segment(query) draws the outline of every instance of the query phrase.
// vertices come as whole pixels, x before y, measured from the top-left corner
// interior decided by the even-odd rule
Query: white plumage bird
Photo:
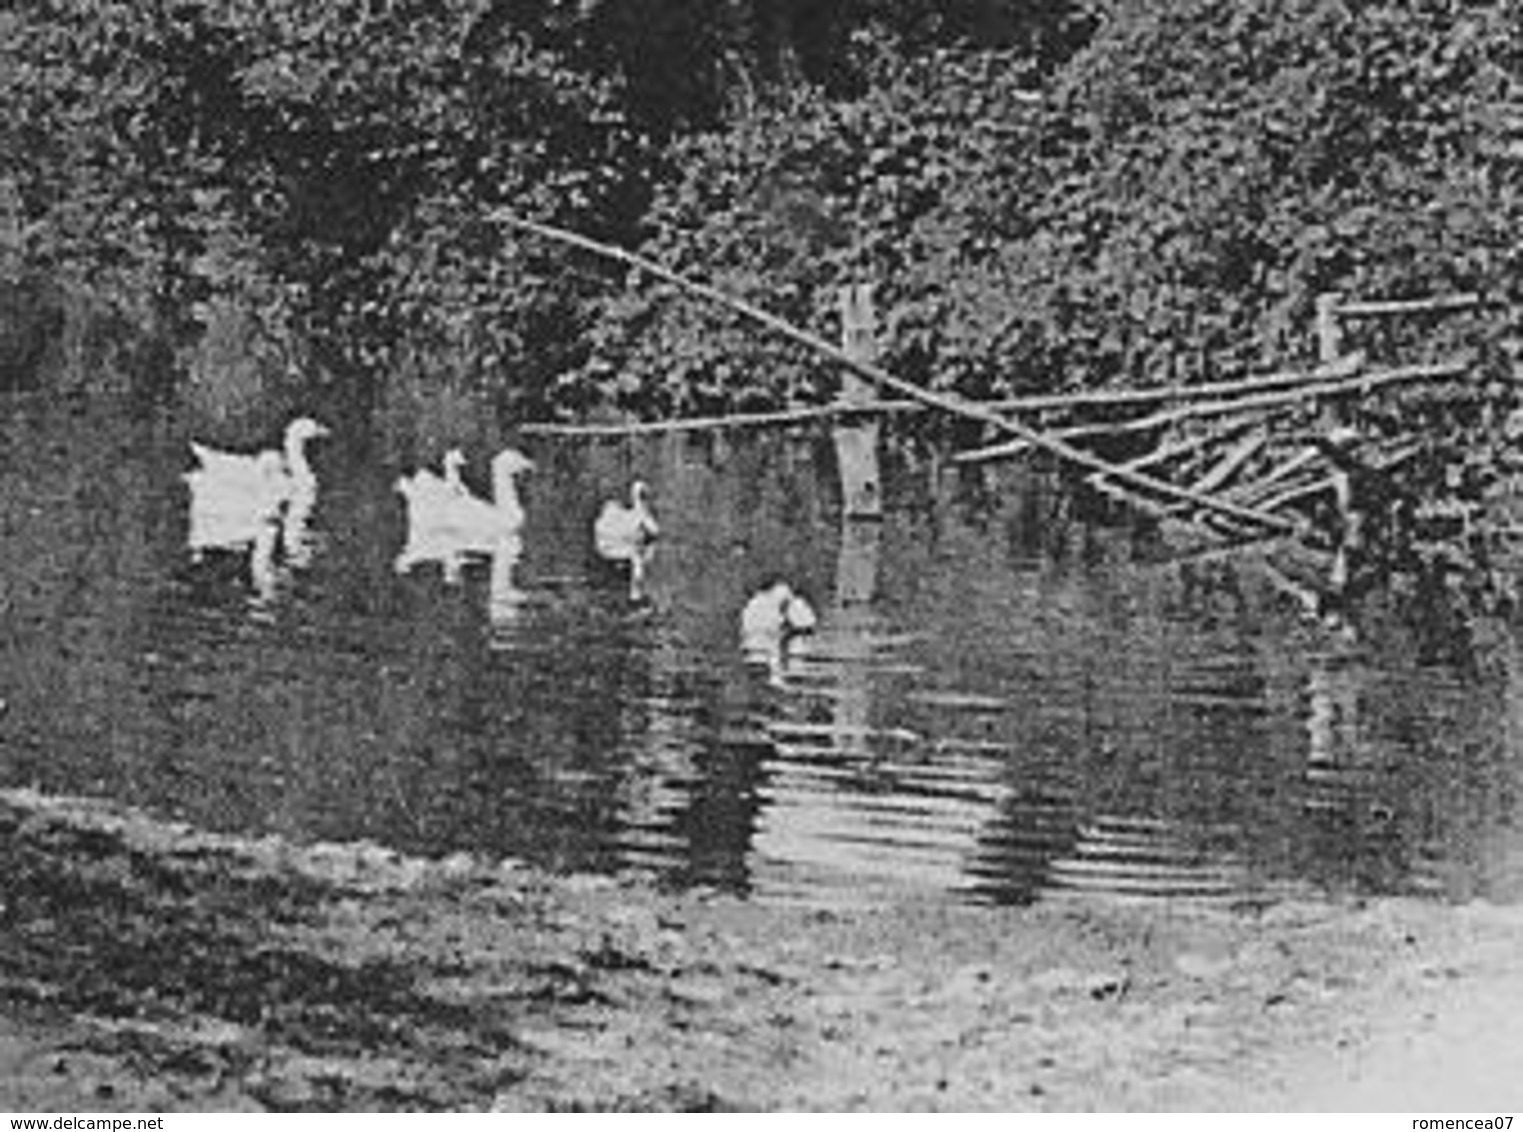
[[[193,563],[201,563],[210,552],[248,555],[249,581],[257,597],[265,603],[273,598],[277,584],[276,551],[282,537],[282,512],[288,489],[281,454],[272,450],[256,455],[252,468],[240,469],[238,474],[220,475],[199,469],[183,476],[190,495],[186,544]]]
[[[780,688],[784,687],[784,676],[788,661],[793,651],[791,643],[798,635],[812,632],[818,623],[818,617],[811,605],[785,582],[777,581],[753,595],[747,602],[741,613],[741,647],[746,661],[766,668],[770,683]]]
[[[450,502],[466,495],[468,491],[461,477],[461,471],[467,460],[460,448],[451,448],[442,459],[443,476],[427,468],[421,468],[412,475],[400,477],[394,487],[408,502],[409,508],[420,507],[425,511],[441,506],[448,506]]]
[[[445,456],[443,477],[426,470],[398,479],[395,489],[402,495],[407,511],[407,542],[395,566],[403,573],[417,561],[473,551],[497,552],[505,541],[518,538],[527,517],[517,493],[516,476],[533,468],[532,460],[510,447],[499,453],[491,462],[493,491],[491,500],[475,496],[458,476],[465,457],[456,449]]]
[[[329,428],[309,417],[298,417],[286,427],[281,451],[267,450],[252,454],[230,452],[191,442],[190,447],[201,466],[186,477],[200,476],[223,485],[228,492],[255,494],[278,491],[283,499],[305,497],[309,499],[315,494],[317,479],[307,456],[306,447],[310,441],[329,435]]]
[[[598,554],[603,558],[618,561],[637,561],[649,543],[659,535],[660,529],[649,507],[647,484],[637,479],[630,487],[630,503],[626,504],[618,500],[610,500],[605,502],[594,523],[594,544]]]
[[[785,582],[779,581],[752,596],[743,608],[741,616],[741,634],[743,646],[749,649],[753,647],[771,647],[787,636],[811,631],[818,625],[818,617],[811,605]]]
[[[189,523],[187,545],[195,557],[207,549],[239,549],[253,544],[267,529],[276,531],[286,490],[284,470],[279,453],[271,451],[258,454],[248,469],[240,468],[237,475],[225,475],[199,470],[185,474],[184,480],[190,492]]]

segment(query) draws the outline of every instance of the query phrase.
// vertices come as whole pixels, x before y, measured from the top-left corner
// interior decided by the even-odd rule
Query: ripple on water
[[[757,439],[743,459],[633,448],[624,458],[649,482],[663,534],[636,596],[591,561],[590,518],[611,477],[605,454],[566,445],[525,482],[528,523],[513,551],[419,545],[401,573],[402,515],[391,489],[397,465],[332,448],[301,540],[256,569],[246,550],[190,553],[178,442],[130,422],[61,415],[22,422],[47,434],[35,465],[0,464],[0,603],[7,635],[0,657],[0,781],[106,794],[216,829],[318,841],[367,839],[410,853],[516,855],[556,869],[633,873],[793,902],[834,904],[938,893],[973,901],[1021,902],[1079,893],[1146,899],[1237,900],[1293,883],[1320,891],[1512,897],[1523,889],[1516,712],[1523,672],[1510,631],[1491,633],[1488,655],[1463,668],[1417,664],[1413,627],[1392,616],[1364,634],[1326,639],[1245,562],[1205,572],[1130,560],[1117,532],[1069,533],[1040,482],[992,484],[975,511],[945,483],[888,479],[886,519],[869,533],[841,529],[827,462],[780,439]],[[782,576],[818,610],[818,631],[748,657],[739,647],[737,613],[751,592]]]

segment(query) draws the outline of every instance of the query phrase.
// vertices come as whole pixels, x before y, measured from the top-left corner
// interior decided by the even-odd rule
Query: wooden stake
[[[1326,366],[1335,363],[1342,354],[1341,326],[1339,322],[1339,308],[1342,298],[1340,292],[1325,292],[1316,297],[1316,330],[1319,360]]]
[[[852,424],[837,424],[833,435],[845,514],[852,518],[881,518],[882,504],[878,462],[879,422],[873,419]],[[842,354],[860,363],[873,364],[877,356],[876,318],[871,284],[860,284],[840,290]],[[847,408],[859,408],[871,402],[875,395],[874,387],[855,371],[848,370],[843,373],[841,404]]]

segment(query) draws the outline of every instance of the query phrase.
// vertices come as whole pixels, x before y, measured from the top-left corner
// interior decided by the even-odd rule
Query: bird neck
[[[516,489],[516,472],[511,469],[505,467],[494,470],[493,481],[493,502],[499,507],[506,507],[510,509],[518,506],[518,501]]]
[[[308,482],[314,478],[313,472],[305,452],[305,440],[299,436],[291,435],[286,438],[284,449],[284,457],[287,473],[297,481]]]

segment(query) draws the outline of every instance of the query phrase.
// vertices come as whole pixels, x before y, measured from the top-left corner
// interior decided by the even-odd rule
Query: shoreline
[[[1522,1044],[1523,909],[1394,899],[1340,904],[1287,900],[1245,911],[1173,901],[1078,897],[1007,909],[928,901],[841,912],[760,905],[706,893],[666,894],[639,882],[547,874],[513,862],[408,859],[368,843],[311,845],[211,834],[102,802],[0,790],[8,885],[0,899],[0,1110],[307,1110],[1119,1110],[1142,1111],[1521,1107],[1523,1087],[1499,1069]]]

